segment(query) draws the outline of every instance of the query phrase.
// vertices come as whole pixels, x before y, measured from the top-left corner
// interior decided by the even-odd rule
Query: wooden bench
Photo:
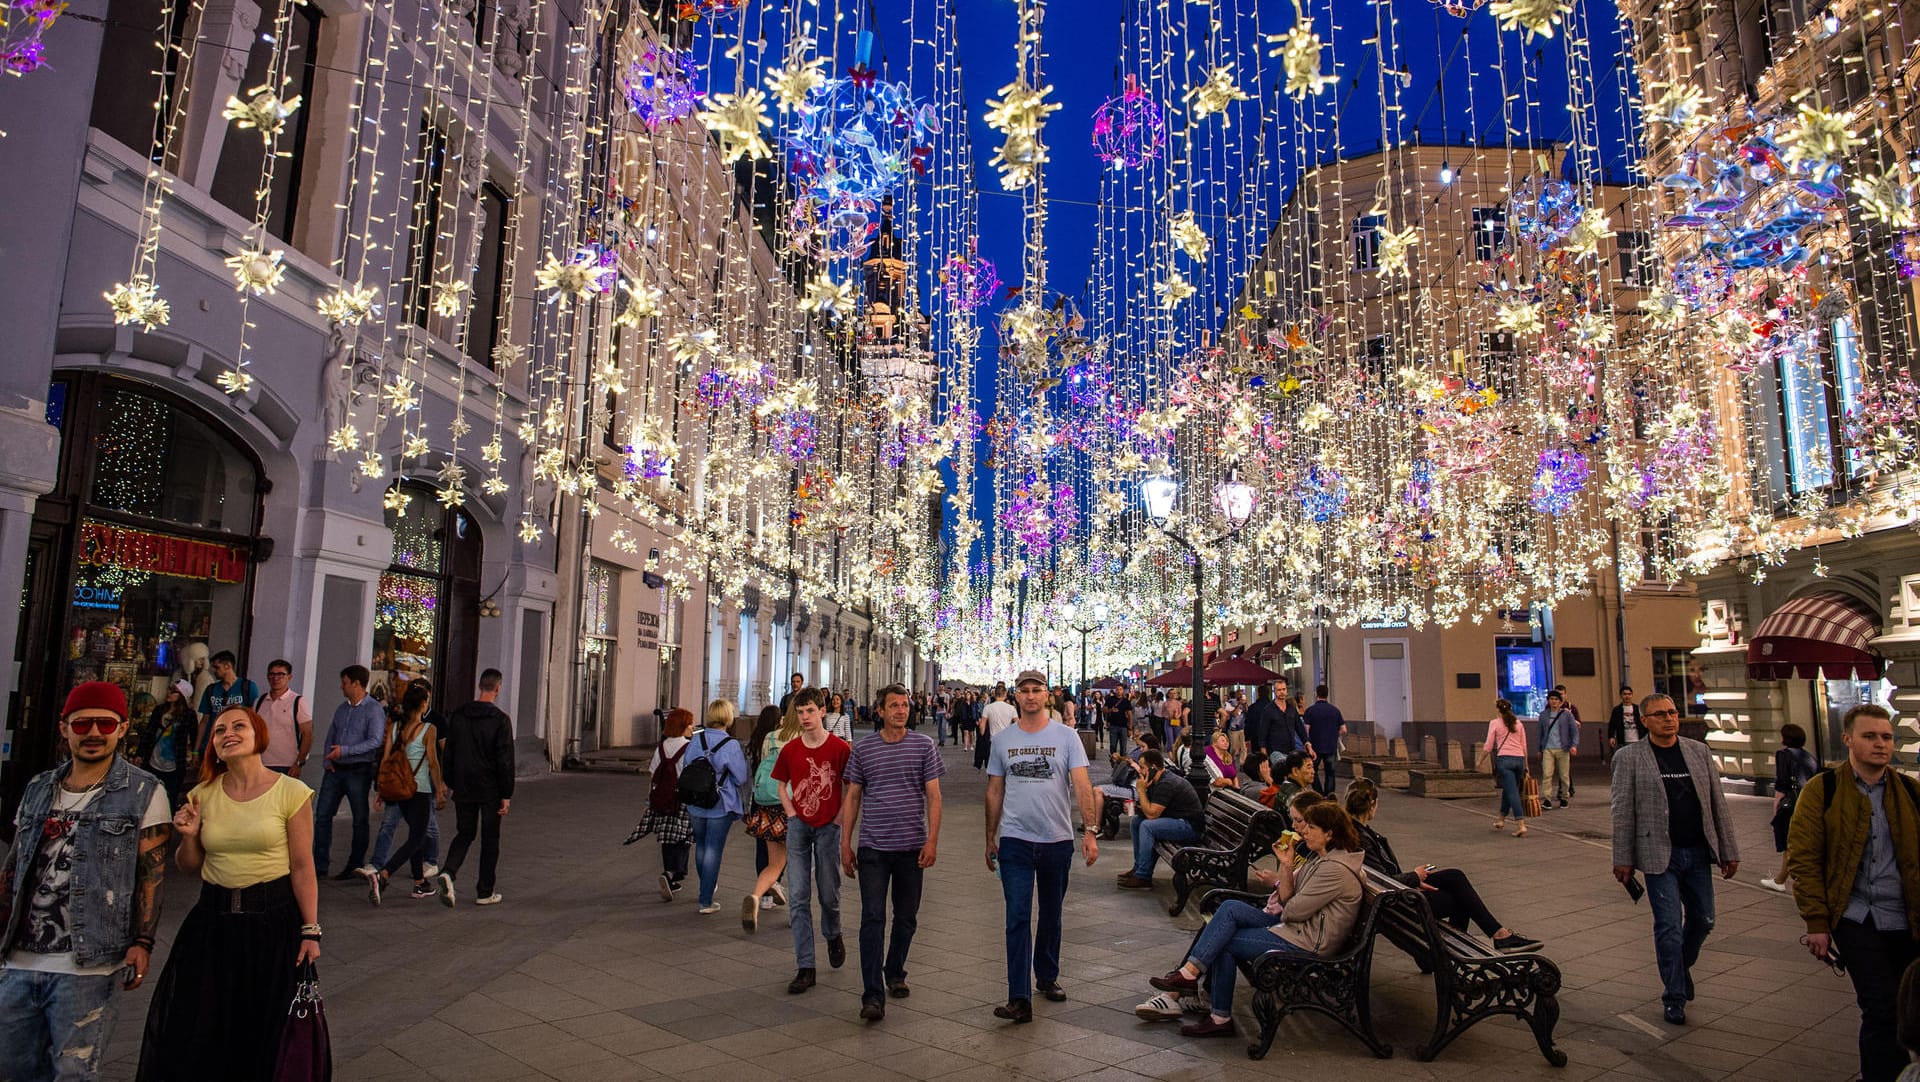
[[[1437,1007],[1434,1029],[1428,1041],[1414,1049],[1417,1060],[1431,1061],[1450,1043],[1478,1022],[1495,1015],[1511,1014],[1528,1023],[1544,1058],[1554,1067],[1564,1067],[1568,1057],[1554,1046],[1553,1034],[1560,1012],[1557,997],[1562,977],[1556,965],[1538,953],[1503,954],[1468,933],[1442,924],[1435,918],[1421,891],[1408,891],[1401,882],[1370,865],[1366,868],[1369,891],[1396,891],[1411,896],[1415,904],[1386,906],[1379,915],[1376,931],[1416,961],[1423,973],[1433,974]]]
[[[1235,790],[1214,788],[1206,800],[1206,825],[1200,843],[1158,843],[1156,853],[1172,867],[1175,898],[1168,915],[1177,916],[1184,910],[1191,895],[1202,886],[1246,891],[1248,870],[1253,861],[1269,853],[1273,844],[1289,824],[1284,815]]]

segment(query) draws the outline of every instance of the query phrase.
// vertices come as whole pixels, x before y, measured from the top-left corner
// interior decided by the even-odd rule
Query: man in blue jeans
[[[863,983],[861,1019],[872,1022],[885,1017],[885,995],[903,999],[910,994],[905,963],[915,933],[925,870],[935,864],[941,815],[940,778],[945,766],[932,739],[907,728],[911,694],[899,683],[881,689],[876,700],[881,730],[858,739],[846,764],[841,830],[841,860],[847,874],[858,879],[862,903],[859,943]],[[893,910],[890,947],[886,935],[889,894]]]
[[[821,917],[820,930],[827,943],[830,966],[838,969],[845,961],[839,910],[839,868],[835,860],[840,838],[838,818],[843,804],[843,776],[852,751],[847,742],[823,729],[826,699],[818,688],[803,688],[792,696],[790,707],[800,726],[799,737],[784,745],[771,771],[787,818],[786,840],[789,919],[796,957],[796,975],[788,986],[789,995],[805,993],[816,981],[813,909],[816,885]]]
[[[346,701],[336,708],[326,736],[323,779],[315,805],[313,847],[316,878],[328,875],[333,821],[343,797],[348,803],[353,822],[349,857],[343,870],[332,877],[338,881],[355,878],[366,854],[369,837],[369,800],[375,761],[383,745],[385,711],[366,691],[372,675],[364,665],[350,665],[340,672],[341,689]]]
[[[993,1009],[996,1017],[1018,1023],[1032,1022],[1031,981],[1051,1002],[1065,1001],[1067,993],[1058,985],[1063,904],[1073,852],[1072,802],[1078,800],[1082,818],[1082,849],[1088,866],[1097,861],[1098,800],[1089,779],[1087,756],[1076,732],[1047,715],[1047,680],[1042,672],[1027,670],[1016,679],[1017,721],[995,738],[987,766],[986,825],[986,863],[1001,877],[1004,897],[1009,1002]],[[1035,890],[1039,897],[1037,930],[1033,927]]]
[[[1719,778],[1705,743],[1679,738],[1679,709],[1670,697],[1655,694],[1642,701],[1639,713],[1649,738],[1620,750],[1614,759],[1611,792],[1613,872],[1617,880],[1627,885],[1637,870],[1646,876],[1646,891],[1653,917],[1656,959],[1663,986],[1664,1019],[1671,1025],[1685,1025],[1685,1004],[1695,997],[1690,970],[1715,922],[1712,870],[1716,864],[1724,878],[1732,878],[1738,870],[1739,855]]]
[[[1121,888],[1149,889],[1154,885],[1152,876],[1157,862],[1155,847],[1159,842],[1186,843],[1199,841],[1204,831],[1204,810],[1195,791],[1186,779],[1166,769],[1164,757],[1159,751],[1150,750],[1143,753],[1140,761],[1141,773],[1135,783],[1136,814],[1132,820],[1133,868],[1117,877]]]

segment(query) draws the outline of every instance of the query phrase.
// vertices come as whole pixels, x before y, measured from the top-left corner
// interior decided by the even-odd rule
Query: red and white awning
[[[1749,676],[1760,681],[1824,676],[1830,679],[1877,679],[1883,674],[1885,662],[1869,645],[1880,633],[1880,618],[1863,603],[1839,592],[1822,592],[1792,599],[1763,619],[1748,647]]]

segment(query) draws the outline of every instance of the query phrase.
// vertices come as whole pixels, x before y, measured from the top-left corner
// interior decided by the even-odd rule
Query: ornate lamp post
[[[1204,610],[1202,593],[1204,569],[1199,552],[1235,537],[1250,518],[1257,500],[1251,487],[1237,479],[1237,473],[1230,467],[1224,479],[1213,490],[1213,505],[1227,525],[1223,533],[1198,545],[1168,524],[1178,492],[1178,482],[1162,476],[1141,482],[1141,494],[1151,523],[1192,555],[1194,593],[1190,641],[1192,676],[1189,730],[1194,738],[1188,778],[1204,801],[1209,787],[1203,752],[1211,742],[1214,718],[1204,696],[1203,633]]]
[[[1076,690],[1076,696],[1082,698],[1086,695],[1087,665],[1087,635],[1105,625],[1109,615],[1108,606],[1102,601],[1095,605],[1093,612],[1095,623],[1084,626],[1074,622],[1079,609],[1076,603],[1070,602],[1064,608],[1070,630],[1079,633],[1081,650],[1079,686]]]

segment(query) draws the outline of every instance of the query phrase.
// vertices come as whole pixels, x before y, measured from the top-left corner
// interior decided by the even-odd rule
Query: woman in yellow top
[[[266,722],[248,706],[230,706],[214,718],[206,754],[200,764],[200,782],[174,817],[178,866],[203,878],[200,898],[179,929],[149,1008],[137,1077],[142,1082],[240,1082],[271,1077],[299,968],[321,956],[313,852],[312,790],[298,779],[269,770],[259,759],[270,739]]]
[[[431,701],[431,690],[420,681],[408,685],[401,702],[401,720],[388,726],[379,763],[384,764],[389,755],[404,755],[413,774],[415,789],[413,796],[398,804],[408,829],[407,840],[391,854],[385,866],[367,876],[369,901],[376,906],[380,905],[383,891],[387,888],[392,872],[408,862],[414,881],[413,898],[433,898],[436,893],[424,874],[428,824],[435,810],[445,806],[447,798],[437,751],[438,740],[435,726],[425,720]],[[383,800],[377,791],[374,796],[376,811]]]

